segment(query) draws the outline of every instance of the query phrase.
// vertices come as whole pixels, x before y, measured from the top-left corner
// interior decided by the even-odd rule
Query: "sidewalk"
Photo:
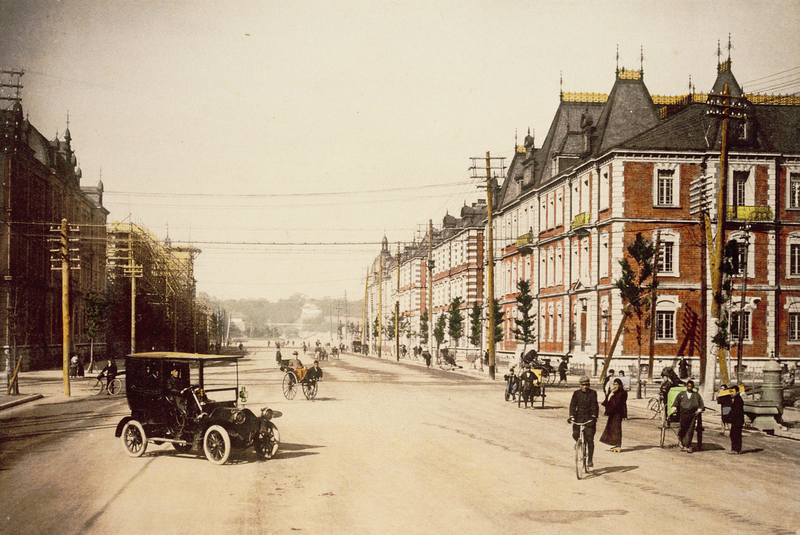
[[[70,396],[66,397],[62,369],[53,370],[45,370],[22,372],[19,377],[19,395],[6,395],[4,387],[0,395],[0,411],[23,404],[46,398],[52,402],[63,402],[85,397],[91,396],[86,387],[87,383],[95,380],[97,372],[89,373],[84,377],[70,378]]]

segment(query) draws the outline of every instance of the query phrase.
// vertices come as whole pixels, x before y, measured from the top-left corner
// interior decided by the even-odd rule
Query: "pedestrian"
[[[422,356],[426,364],[426,367],[430,368],[431,364],[432,357],[429,351],[423,351]]]
[[[741,454],[742,450],[742,433],[744,422],[744,404],[740,392],[742,388],[738,385],[734,390],[731,401],[731,409],[728,415],[728,422],[730,426],[730,431],[731,449],[730,454]]]
[[[681,445],[682,451],[689,453],[693,451],[691,445],[696,423],[696,418],[704,409],[703,401],[699,393],[694,390],[694,382],[690,379],[686,384],[686,390],[679,393],[672,405],[676,408],[680,424],[678,435]]]
[[[81,354],[78,357],[78,367],[77,369],[78,377],[83,377],[85,376],[84,363],[84,358]]]
[[[596,391],[589,388],[590,384],[590,380],[588,376],[582,376],[579,381],[580,389],[574,392],[571,399],[570,405],[568,422],[573,424],[573,438],[576,442],[580,436],[580,426],[575,424],[578,423],[590,422],[584,426],[584,439],[587,446],[587,452],[588,456],[587,467],[593,467],[594,437],[596,429],[596,423],[599,413],[599,408]]]
[[[563,382],[565,386],[568,386],[567,381],[567,376],[568,366],[566,358],[562,358],[561,362],[558,368],[559,376],[559,380],[558,387]]]
[[[605,410],[604,414],[608,417],[604,431],[599,441],[612,446],[611,452],[620,452],[622,440],[622,420],[627,418],[627,392],[620,378],[615,378],[612,384],[611,394],[603,403]]]
[[[73,354],[73,355],[70,360],[69,369],[69,376],[72,377],[77,377],[78,359],[78,358],[77,354]]]
[[[612,384],[612,379],[614,378],[615,372],[613,369],[609,369],[607,374],[604,378],[602,384],[602,389],[605,394],[606,398],[607,398],[610,392]]]

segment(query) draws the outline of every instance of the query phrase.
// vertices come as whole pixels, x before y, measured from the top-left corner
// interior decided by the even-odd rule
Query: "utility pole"
[[[369,273],[369,268],[368,268],[365,280],[365,289],[364,300],[362,308],[362,325],[360,341],[361,341],[361,351],[364,352],[365,335],[367,331],[368,326],[366,322],[366,312],[368,297]]]
[[[71,334],[70,295],[70,269],[80,269],[79,261],[75,257],[76,266],[71,266],[71,253],[75,253],[79,249],[70,247],[70,241],[77,241],[77,238],[69,238],[70,231],[79,232],[78,226],[70,229],[67,219],[63,218],[60,227],[52,227],[50,231],[59,233],[59,237],[53,240],[59,242],[59,248],[50,251],[57,254],[51,269],[60,270],[62,281],[62,370],[65,396],[71,396],[69,372],[69,365],[71,349]]]
[[[738,320],[738,334],[737,361],[736,376],[738,385],[742,383],[743,351],[744,331],[745,327],[744,314],[744,310],[746,302],[747,284],[747,276],[748,256],[750,236],[750,226],[746,225],[744,240],[745,241],[743,258],[741,263],[742,279],[742,292]]]
[[[114,264],[118,261],[123,260],[127,260],[127,264],[120,264],[124,277],[131,277],[131,353],[136,353],[136,279],[143,277],[143,266],[135,263],[133,250],[134,230],[133,224],[129,222],[128,233],[128,242],[127,247],[119,247],[114,241],[109,248],[109,261]],[[119,252],[127,252],[127,258],[118,256]]]
[[[378,358],[382,358],[382,292],[383,278],[382,280],[383,270],[383,256],[381,253],[379,263],[379,283],[378,294],[379,298],[378,311]]]
[[[428,336],[429,354],[433,357],[433,277],[434,261],[432,256],[433,240],[433,227],[432,220],[429,220],[429,230],[428,234],[429,248],[429,252],[427,264],[428,272],[428,322],[427,326],[428,330]]]
[[[698,315],[700,330],[700,345],[699,349],[700,363],[700,383],[705,384],[707,362],[708,358],[707,347],[707,338],[708,328],[706,318],[708,304],[707,300],[708,288],[707,276],[708,248],[713,241],[711,234],[711,226],[709,214],[709,200],[711,193],[711,186],[710,177],[706,175],[705,162],[703,166],[703,175],[693,180],[690,186],[690,214],[699,214],[699,219],[701,234],[701,242],[700,253],[701,257],[700,268],[700,311]],[[710,271],[714,272],[713,259]],[[711,372],[713,374],[713,365]]]
[[[489,355],[489,377],[494,381],[496,368],[495,328],[494,305],[494,270],[493,247],[493,196],[495,184],[491,171],[499,169],[505,174],[504,157],[492,158],[487,150],[485,158],[485,176],[479,176],[478,171],[477,158],[472,158],[473,164],[470,168],[473,172],[472,178],[484,178],[486,182],[487,198],[487,238],[486,242],[487,270],[488,329],[487,344]],[[492,159],[500,161],[500,167],[492,166]]]
[[[727,82],[723,87],[722,95],[712,94],[708,96],[707,103],[710,107],[708,115],[722,115],[721,135],[719,187],[717,201],[717,230],[714,242],[713,256],[711,261],[712,289],[713,297],[711,309],[711,315],[718,325],[722,318],[722,269],[726,229],[728,182],[728,135],[730,118],[740,119],[745,117],[744,97],[731,97]],[[718,359],[723,383],[727,384],[729,380],[726,358],[726,348],[718,346]],[[709,394],[713,391],[714,375],[713,366],[709,358],[705,377],[708,384],[704,386],[704,391]]]
[[[651,310],[649,338],[649,350],[648,373],[647,383],[652,383],[652,374],[654,363],[656,325],[657,317],[657,279],[660,255],[660,231],[656,231],[655,251],[653,264],[652,289],[650,297],[651,301]],[[641,366],[639,362],[637,365],[637,399],[642,399],[641,376]]]
[[[395,330],[396,360],[400,361],[400,352],[399,329],[400,319],[399,315],[400,281],[400,262],[401,258],[400,245],[398,242],[397,263],[397,295],[395,303]]]

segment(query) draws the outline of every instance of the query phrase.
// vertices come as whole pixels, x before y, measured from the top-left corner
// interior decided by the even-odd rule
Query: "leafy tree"
[[[447,321],[446,314],[442,313],[438,318],[434,330],[434,338],[437,344],[437,354],[440,346],[444,340],[445,336],[445,332],[446,326]]]
[[[713,343],[719,347],[726,349],[730,349],[730,310],[723,305],[732,299],[732,277],[738,273],[740,269],[739,262],[739,243],[735,240],[728,241],[723,250],[721,299],[720,306],[720,318],[717,322],[717,331],[712,340]]]
[[[464,318],[460,308],[462,302],[460,297],[455,297],[451,302],[448,313],[448,333],[451,339],[457,347],[459,341],[463,334],[463,324]]]
[[[427,345],[429,341],[429,315],[427,310],[420,315],[420,337],[422,345]]]
[[[373,336],[373,340],[377,340],[379,337],[379,320],[377,316],[376,316],[373,323],[373,327],[372,332]]]
[[[499,301],[496,297],[493,302],[492,311],[495,326],[494,339],[495,344],[503,340],[503,327],[502,329],[503,316],[502,311],[500,307]]]
[[[89,372],[94,371],[94,357],[93,348],[95,340],[99,337],[104,329],[106,321],[106,311],[114,304],[104,296],[96,293],[90,293],[86,298],[86,307],[87,321],[85,334],[90,342],[90,359]]]
[[[471,326],[469,341],[474,346],[479,346],[481,341],[481,306],[476,302],[473,306],[470,315],[470,328]]]
[[[392,313],[386,326],[386,334],[388,340],[394,340],[397,318],[394,310]]]
[[[517,286],[518,292],[516,299],[517,309],[522,317],[518,319],[514,318],[515,326],[513,332],[516,339],[523,342],[523,356],[526,352],[528,343],[533,343],[536,339],[534,332],[535,327],[533,318],[530,313],[533,305],[533,297],[530,291],[530,285],[527,280],[518,280]]]

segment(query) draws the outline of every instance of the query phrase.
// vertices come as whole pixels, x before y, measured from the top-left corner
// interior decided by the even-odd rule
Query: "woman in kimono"
[[[601,442],[612,446],[611,452],[620,452],[622,439],[622,420],[627,418],[627,395],[622,382],[619,378],[615,378],[609,395],[606,400],[602,403],[605,408],[605,415],[608,417],[604,431],[600,439]]]

